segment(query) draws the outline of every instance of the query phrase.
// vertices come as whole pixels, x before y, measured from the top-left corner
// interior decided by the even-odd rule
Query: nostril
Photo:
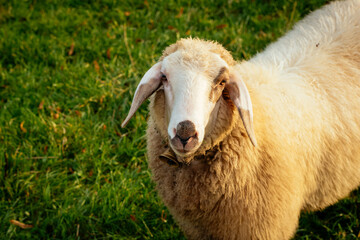
[[[191,138],[193,137],[183,138],[181,138],[178,134],[177,136],[180,140],[184,147],[186,145],[190,139]]]

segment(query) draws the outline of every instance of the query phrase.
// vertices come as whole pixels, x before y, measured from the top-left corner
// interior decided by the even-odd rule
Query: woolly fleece
[[[159,155],[168,149],[165,115],[164,92],[160,89],[151,98],[147,135],[147,144],[149,165],[160,196],[186,235],[190,239],[288,239],[292,237],[298,225],[300,210],[315,210],[322,209],[334,203],[359,186],[360,180],[360,0],[353,0],[341,2],[334,2],[314,12],[297,24],[292,31],[247,62],[235,63],[229,52],[217,43],[195,39],[182,39],[167,48],[164,52],[163,57],[180,50],[187,52],[190,65],[196,59],[206,59],[206,55],[212,52],[218,53],[230,66],[236,66],[250,93],[253,106],[255,133],[259,147],[253,147],[247,136],[236,109],[226,95],[217,102],[219,110],[214,128],[207,131],[204,141],[199,150],[195,153],[189,166],[183,165],[177,168],[172,167],[159,160]]]

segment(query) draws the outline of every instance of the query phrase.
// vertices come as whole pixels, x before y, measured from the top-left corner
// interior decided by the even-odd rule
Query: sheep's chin
[[[192,149],[187,151],[185,150],[178,150],[170,144],[171,148],[178,157],[182,158],[186,158],[192,155],[198,150],[201,144],[199,144],[199,146],[197,146]]]

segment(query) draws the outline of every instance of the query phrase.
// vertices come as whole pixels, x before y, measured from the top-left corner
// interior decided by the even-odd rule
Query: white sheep
[[[188,239],[290,239],[297,228],[300,211],[322,209],[347,195],[360,184],[360,0],[351,0],[341,2],[334,2],[311,14],[298,24],[289,33],[247,62],[236,63],[228,52],[217,43],[195,39],[182,39],[167,48],[159,61],[145,74],[138,87],[128,116],[122,125],[125,126],[142,102],[151,95],[150,116],[148,121],[147,140],[149,164],[160,195]]]

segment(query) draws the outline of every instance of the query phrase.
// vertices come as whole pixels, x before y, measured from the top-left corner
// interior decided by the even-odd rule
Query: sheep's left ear
[[[235,69],[231,69],[229,75],[229,81],[226,85],[226,89],[228,90],[230,98],[239,111],[242,121],[247,133],[253,145],[257,147],[257,142],[255,136],[253,124],[253,113],[252,104],[248,90],[246,86],[242,80],[240,75]]]
[[[158,62],[149,69],[144,75],[136,89],[132,104],[128,114],[126,118],[123,122],[121,126],[122,127],[124,128],[128,123],[142,103],[156,91],[161,85],[161,66],[162,62]]]

